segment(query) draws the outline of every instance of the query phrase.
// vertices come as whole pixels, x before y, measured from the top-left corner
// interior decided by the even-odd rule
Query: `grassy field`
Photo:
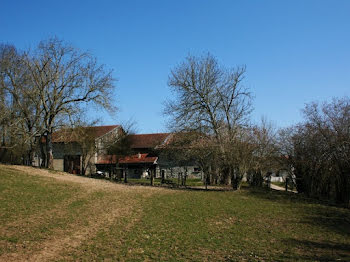
[[[291,193],[244,188],[238,192],[226,191],[203,191],[177,190],[137,186],[127,186],[106,181],[50,172],[33,168],[0,166],[0,261],[89,261],[93,260],[118,261],[291,261],[299,260],[304,261],[350,261],[350,210],[337,207],[328,206]]]

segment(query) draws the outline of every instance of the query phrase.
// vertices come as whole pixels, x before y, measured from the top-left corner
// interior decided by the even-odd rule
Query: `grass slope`
[[[185,191],[126,186],[109,183],[108,187],[100,187],[98,183],[106,183],[91,179],[85,184],[74,183],[49,177],[29,175],[0,165],[0,260],[22,260],[22,259],[63,261],[88,260],[114,260],[138,261],[142,260],[173,261],[300,261],[331,260],[350,261],[350,210],[328,206],[284,192],[244,189],[239,192],[225,192]],[[36,169],[29,169],[34,174]],[[93,185],[89,186],[90,180]]]

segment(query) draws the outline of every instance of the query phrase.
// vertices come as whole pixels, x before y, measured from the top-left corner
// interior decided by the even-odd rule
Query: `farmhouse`
[[[199,169],[192,164],[180,167],[169,164],[168,160],[162,158],[161,153],[164,148],[172,141],[174,134],[170,133],[137,134],[127,136],[130,142],[130,154],[126,156],[110,155],[107,150],[119,137],[125,133],[121,126],[117,125],[111,125],[107,126],[100,126],[82,127],[71,129],[65,129],[58,131],[53,134],[53,165],[55,170],[63,171],[75,174],[93,174],[99,171],[109,175],[118,175],[122,177],[126,175],[130,178],[147,178],[152,174],[156,177],[176,177],[180,175],[198,176],[202,175]]]
[[[111,142],[119,136],[123,131],[120,125],[111,125],[107,126],[101,126],[81,127],[73,129],[64,129],[57,132],[53,133],[53,165],[55,170],[63,171],[75,174],[87,174],[96,172],[95,164],[100,156],[106,154],[106,150],[105,145]]]
[[[115,155],[105,155],[103,154],[99,155],[96,166],[98,170],[110,172],[117,164],[122,171],[123,172],[122,176],[126,175],[131,178],[141,178],[148,177],[152,172],[157,178],[160,174],[160,167],[158,162],[159,158],[160,149],[168,144],[173,134],[169,133],[156,133],[154,134],[141,134],[131,135],[128,137],[130,145],[131,155],[123,157],[118,157]]]

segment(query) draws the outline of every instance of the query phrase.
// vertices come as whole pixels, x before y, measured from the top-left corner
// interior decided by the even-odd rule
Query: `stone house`
[[[131,151],[131,155],[123,157],[118,157],[114,155],[100,155],[96,163],[97,169],[103,172],[108,172],[118,165],[118,168],[122,173],[123,178],[125,174],[130,178],[144,178],[149,176],[152,171],[155,177],[159,177],[161,172],[158,161],[159,159],[159,151],[160,147],[165,146],[173,134],[169,133],[156,133],[154,134],[135,134],[129,136]]]
[[[122,171],[122,178],[125,174],[130,178],[148,178],[152,172],[156,178],[162,177],[166,178],[175,177],[186,173],[190,176],[195,177],[201,177],[202,174],[198,167],[191,165],[185,167],[183,166],[180,167],[175,165],[169,164],[166,160],[162,158],[161,151],[165,147],[172,141],[173,135],[172,133],[155,133],[151,134],[140,134],[130,135],[130,145],[132,154],[128,156],[118,158],[117,156],[105,155],[101,155],[96,164],[97,169],[103,172],[108,172],[118,165],[118,169]]]
[[[54,133],[52,137],[53,147],[53,165],[55,170],[63,171],[75,174],[91,174],[96,172],[96,167],[95,165],[100,156],[106,154],[106,144],[112,143],[123,131],[120,125],[109,125],[107,126],[100,126],[82,127],[79,129],[64,129]]]
[[[155,177],[165,177],[163,178],[176,177],[185,173],[189,176],[201,177],[201,173],[199,169],[193,165],[182,167],[171,165],[161,157],[161,150],[169,144],[173,137],[173,133],[136,134],[129,136],[131,151],[130,155],[122,157],[107,154],[107,146],[110,145],[124,132],[121,126],[117,125],[110,125],[106,126],[101,126],[81,127],[74,129],[63,129],[53,133],[52,139],[53,143],[53,165],[55,170],[63,171],[75,174],[94,174],[99,171],[109,175],[119,173],[123,178],[126,174],[129,178],[148,178],[152,172]]]

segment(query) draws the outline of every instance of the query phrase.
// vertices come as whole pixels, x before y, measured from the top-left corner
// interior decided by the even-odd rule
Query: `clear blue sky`
[[[104,125],[123,122],[130,118],[136,121],[139,132],[160,132],[165,131],[162,102],[171,95],[167,86],[169,71],[190,53],[197,55],[208,51],[218,58],[221,63],[229,67],[246,64],[247,68],[246,83],[255,95],[253,119],[257,120],[264,115],[278,126],[287,126],[301,120],[300,110],[306,103],[317,100],[321,101],[350,94],[350,1],[333,0],[269,1],[265,0],[219,1],[164,0],[154,1],[73,1],[27,1],[1,0],[0,31],[0,41],[13,44],[20,48],[34,47],[41,40],[53,36],[57,36],[71,43],[78,48],[91,51],[101,63],[114,70],[114,75],[117,79],[117,99],[120,110],[116,118],[102,117]]]

